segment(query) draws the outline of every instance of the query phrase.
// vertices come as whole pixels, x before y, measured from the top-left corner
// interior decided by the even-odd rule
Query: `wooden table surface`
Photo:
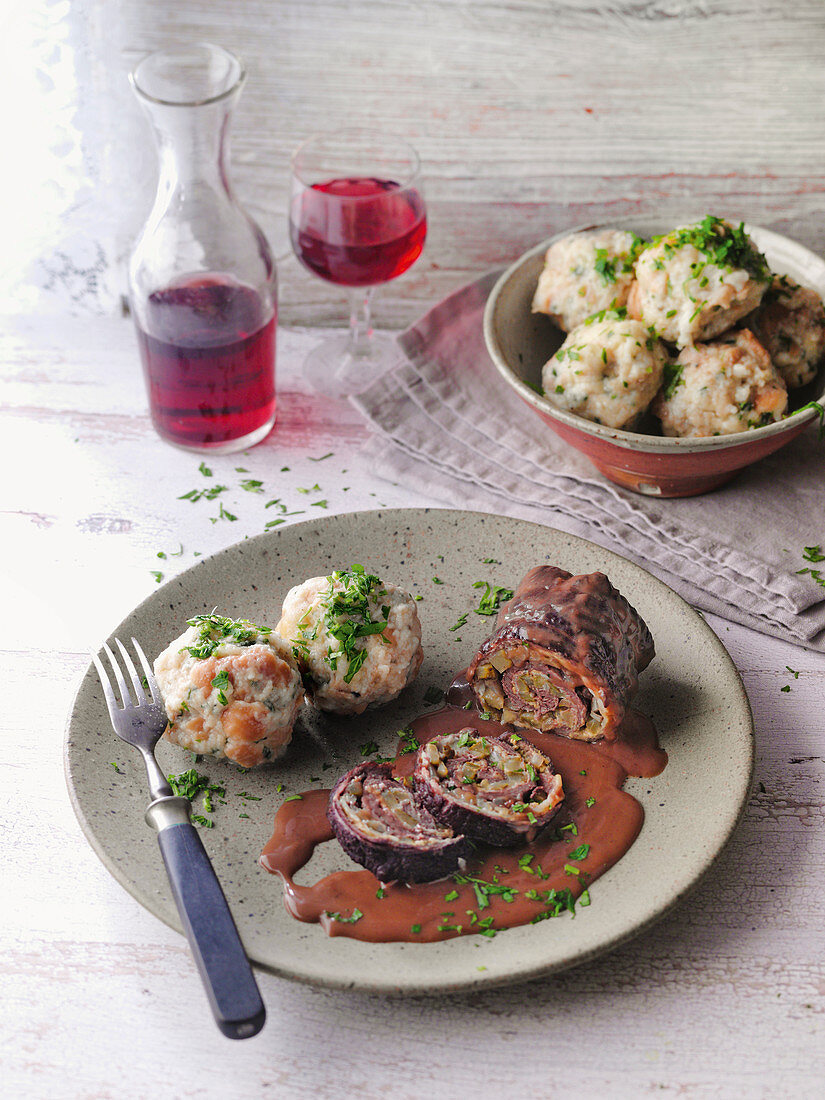
[[[30,121],[55,163],[9,220],[4,277],[15,285],[10,314],[0,327],[3,597],[4,876],[0,907],[2,1002],[0,1078],[4,1095],[31,1098],[383,1097],[554,1096],[822,1097],[825,1087],[825,941],[822,894],[825,865],[823,713],[825,658],[708,616],[743,676],[757,724],[757,781],[743,823],[719,863],[687,901],[652,930],[598,961],[530,985],[473,995],[402,1000],[309,988],[260,972],[269,1023],[258,1037],[236,1045],[217,1034],[184,940],[141,908],[107,873],[84,838],[70,807],[62,770],[63,725],[88,654],[133,605],[196,558],[264,529],[261,498],[237,489],[225,505],[238,519],[212,522],[216,509],[177,498],[198,484],[198,458],[160,444],[149,423],[130,324],[118,315],[125,245],[142,215],[155,161],[121,77],[137,55],[164,42],[206,37],[240,49],[252,73],[238,119],[235,163],[239,188],[274,239],[282,239],[287,155],[302,135],[346,118],[402,129],[417,143],[427,166],[432,232],[422,263],[385,293],[378,317],[389,327],[410,320],[447,291],[565,226],[661,207],[725,212],[777,228],[825,252],[823,129],[825,11],[817,0],[695,3],[389,2],[214,0],[52,6],[18,5],[12,30],[34,60],[47,110]],[[367,430],[351,407],[307,391],[299,366],[319,327],[341,319],[341,299],[292,263],[283,264],[278,428],[246,457],[209,460],[219,479],[241,466],[300,509],[299,487],[321,483],[329,512],[435,503],[414,488],[381,482],[358,455]],[[21,126],[18,101],[9,125]]]

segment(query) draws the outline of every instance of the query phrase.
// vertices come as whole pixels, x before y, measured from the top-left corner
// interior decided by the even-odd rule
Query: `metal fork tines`
[[[144,672],[145,681],[142,681],[125,646],[116,637],[115,641],[130,676],[135,702],[130,694],[125,677],[109,645],[104,643],[102,647],[108,657],[120,694],[119,702],[100,657],[93,653],[92,657],[100,679],[113,728],[121,739],[141,751],[146,766],[151,794],[154,799],[172,795],[172,790],[154,758],[154,749],[166,725],[166,716],[159,687],[144,652],[135,638],[131,640]]]
[[[178,911],[218,1026],[226,1036],[237,1039],[257,1035],[265,1021],[264,1005],[228,905],[203,844],[189,818],[190,802],[174,793],[153,754],[167,721],[161,693],[143,650],[135,639],[131,640],[145,675],[142,680],[125,646],[116,637],[115,641],[131,681],[131,694],[120,664],[108,644],[103,645],[121,695],[118,700],[109,675],[97,654],[92,655],[102,686],[113,728],[119,737],[142,752],[153,800],[146,811],[146,821],[157,831],[158,841]]]

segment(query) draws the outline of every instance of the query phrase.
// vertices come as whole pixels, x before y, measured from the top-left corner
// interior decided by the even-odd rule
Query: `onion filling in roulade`
[[[564,797],[562,782],[547,757],[529,742],[515,734],[497,738],[482,736],[477,730],[468,727],[456,733],[437,736],[419,749],[414,775],[416,801],[442,823],[459,832],[493,845],[506,846],[533,839],[556,813]]]
[[[456,870],[469,853],[469,844],[465,837],[455,835],[450,827],[436,821],[426,809],[416,804],[412,791],[402,782],[392,777],[392,765],[367,762],[358,766],[343,776],[331,793],[328,818],[339,843],[352,859],[374,873],[382,881],[426,882],[444,877]]]
[[[553,664],[557,657],[529,644],[520,643],[511,647],[503,647],[495,652],[488,662],[479,664],[476,670],[473,689],[481,706],[495,718],[503,723],[545,731],[558,730],[579,739],[590,740],[602,736],[603,716],[600,700],[574,676]]]

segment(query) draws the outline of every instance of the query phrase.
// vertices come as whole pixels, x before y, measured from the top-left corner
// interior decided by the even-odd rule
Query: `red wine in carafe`
[[[275,411],[275,317],[252,288],[221,276],[198,276],[148,295],[142,324],[136,326],[155,428],[168,441],[189,446],[215,446],[251,435],[273,420]]]

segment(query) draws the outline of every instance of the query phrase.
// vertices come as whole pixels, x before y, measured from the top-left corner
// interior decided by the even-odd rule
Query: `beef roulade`
[[[636,611],[601,572],[575,576],[556,567],[542,566],[529,571],[517,588],[512,599],[501,608],[494,633],[484,642],[469,667],[468,680],[482,709],[503,723],[550,732],[579,740],[615,739],[626,710],[637,689],[638,675],[651,661],[655,652],[650,631]]]
[[[427,882],[442,878],[455,871],[470,852],[469,841],[463,836],[456,836],[452,829],[434,820],[427,810],[416,805],[411,791],[400,781],[392,777],[392,765],[366,762],[346,773],[332,790],[327,816],[337,839],[350,858],[368,869],[381,881]]]
[[[556,813],[564,797],[562,782],[547,757],[526,740],[515,734],[498,738],[482,736],[476,729],[466,728],[455,733],[436,736],[419,749],[414,774],[416,804],[429,810],[433,817],[454,830],[492,845],[506,846],[532,840]]]

